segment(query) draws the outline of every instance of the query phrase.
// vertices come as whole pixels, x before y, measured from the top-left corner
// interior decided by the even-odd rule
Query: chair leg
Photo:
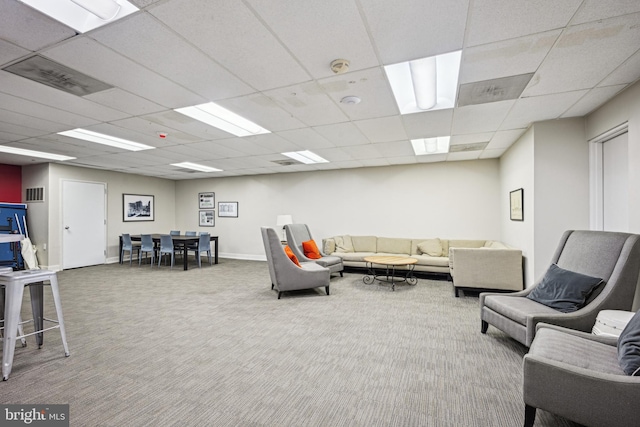
[[[272,283],[271,289],[273,290],[274,288],[274,284]]]
[[[340,271],[340,277],[345,277],[343,275],[343,271]]]
[[[482,334],[486,334],[488,327],[488,322],[484,321],[481,321],[481,332]]]
[[[278,292],[278,299],[280,299],[282,294],[282,292]]]
[[[328,295],[330,295],[330,287],[328,286],[325,287],[326,293]]]
[[[524,427],[531,427],[534,425],[536,413],[536,408],[529,405],[525,405],[525,414]]]

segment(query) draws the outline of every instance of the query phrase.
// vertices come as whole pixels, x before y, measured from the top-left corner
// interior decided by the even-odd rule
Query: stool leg
[[[3,380],[7,381],[11,370],[15,349],[20,312],[24,290],[24,284],[14,284],[6,286],[5,303],[5,336],[3,344],[2,369]]]
[[[66,338],[66,332],[64,324],[61,302],[59,294],[58,282],[57,281],[57,276],[53,275],[50,279],[50,282],[52,294],[54,301],[58,323],[61,335],[61,338],[66,358],[70,355]]]
[[[3,285],[0,289],[0,322],[1,326],[0,327],[4,327],[4,318],[5,318],[4,314],[5,298],[4,300],[5,293],[5,289]],[[26,347],[27,345],[22,324],[22,318],[20,317],[18,321],[18,336],[20,336],[22,347]]]
[[[43,298],[43,286],[42,282],[38,283],[34,283],[29,285],[30,292],[34,326],[34,331],[41,331],[44,329],[43,312],[44,299]],[[36,333],[36,341],[38,345],[38,348],[41,348],[43,344],[43,332]]]

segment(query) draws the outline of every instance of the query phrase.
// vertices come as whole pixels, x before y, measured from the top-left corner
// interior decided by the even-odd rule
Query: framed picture
[[[199,193],[198,195],[199,205],[199,209],[215,209],[215,193],[213,192],[207,192],[203,193]]]
[[[215,211],[213,210],[200,210],[199,213],[199,226],[204,227],[214,227],[215,225]]]
[[[522,188],[510,192],[510,219],[513,221],[523,221],[523,190]]]
[[[123,194],[123,222],[146,221],[154,221],[155,217],[154,204],[154,195]]]
[[[233,217],[238,218],[238,202],[218,202],[218,217]]]

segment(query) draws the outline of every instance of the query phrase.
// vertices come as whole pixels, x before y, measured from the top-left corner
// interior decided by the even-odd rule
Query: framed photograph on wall
[[[215,211],[213,210],[200,210],[199,213],[199,226],[204,227],[214,227],[215,225]]]
[[[213,192],[203,192],[205,193],[200,193],[198,194],[199,204],[199,209],[215,209],[215,193]]]
[[[510,192],[510,219],[513,221],[523,221],[523,189],[521,188]]]
[[[218,217],[233,217],[238,218],[238,202],[218,202]]]
[[[154,221],[155,217],[154,206],[154,195],[123,194],[123,222],[148,221]]]

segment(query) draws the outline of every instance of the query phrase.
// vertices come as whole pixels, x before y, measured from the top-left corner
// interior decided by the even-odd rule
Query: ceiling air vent
[[[25,200],[27,202],[44,202],[44,188],[42,187],[39,187],[35,188],[28,188],[26,189]]]
[[[474,105],[515,99],[519,98],[533,76],[533,73],[526,74],[470,83],[460,85],[458,97],[458,107],[462,107],[468,105]]]
[[[82,73],[38,55],[35,55],[26,59],[3,68],[6,71],[36,82],[79,96],[83,96],[99,92],[113,87]]]
[[[458,152],[477,151],[485,149],[485,148],[488,144],[488,142],[479,142],[481,143],[458,144],[454,145],[450,145],[449,150],[450,153],[454,152]]]
[[[286,160],[276,160],[272,162],[282,166],[287,166],[301,164],[303,163],[294,160],[288,159],[284,159]]]

